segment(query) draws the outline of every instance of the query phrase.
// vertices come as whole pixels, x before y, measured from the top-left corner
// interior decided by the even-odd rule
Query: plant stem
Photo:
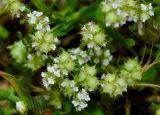
[[[136,83],[135,86],[141,86],[154,88],[160,88],[160,85],[148,83]]]

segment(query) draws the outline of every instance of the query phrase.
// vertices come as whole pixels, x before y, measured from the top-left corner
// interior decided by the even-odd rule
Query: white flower
[[[27,58],[28,60],[32,60],[33,58],[34,57],[30,54],[28,54]]]
[[[34,11],[33,10],[33,14],[37,17],[39,17],[43,15],[43,13],[42,12]]]
[[[76,93],[77,92],[79,91],[78,87],[74,87],[73,89]]]
[[[41,74],[42,77],[47,77],[47,74],[43,72]]]
[[[48,55],[43,54],[42,57],[43,59],[47,59],[48,57]]]
[[[94,30],[94,26],[92,24],[90,27],[91,32],[92,31]]]
[[[44,29],[44,31],[50,31],[50,26],[48,24]]]
[[[16,108],[20,113],[24,113],[26,110],[26,106],[23,101],[20,101],[16,102]]]
[[[63,87],[67,86],[68,84],[68,82],[62,82],[61,85]]]
[[[147,6],[143,4],[141,4],[141,10],[146,11],[147,10]]]
[[[79,58],[78,61],[79,64],[81,65],[85,63],[85,61],[81,58]]]
[[[28,13],[27,16],[28,17],[33,17],[33,14],[32,13]]]
[[[75,107],[79,105],[80,104],[76,101],[72,101],[72,103]]]
[[[87,30],[86,27],[87,26],[83,26],[81,30]]]
[[[54,58],[54,62],[57,62],[55,63],[59,62],[59,59],[58,58]],[[58,68],[58,65],[57,66]]]
[[[42,24],[40,23],[39,22],[36,26],[37,31],[38,30],[42,29]]]
[[[54,84],[55,82],[53,78],[51,77],[48,78],[48,83],[50,84]]]
[[[118,6],[115,2],[114,4],[113,2],[112,7],[116,9],[117,7],[118,9]]]
[[[86,36],[90,39],[94,38],[93,37],[93,35],[91,34],[89,34]]]
[[[47,17],[45,17],[43,21],[48,23],[49,22],[49,18]]]
[[[57,71],[54,71],[55,76],[60,77],[60,70],[55,70]]]
[[[154,16],[154,12],[151,10],[150,9],[149,14],[150,16]]]
[[[111,55],[109,50],[107,50],[104,52],[104,56],[107,57]]]
[[[106,60],[103,60],[103,65],[107,66],[109,63],[108,59],[104,59]]]
[[[117,15],[121,15],[121,10],[119,9],[117,9],[116,13]]]
[[[150,2],[149,5],[148,9],[151,10],[152,10],[152,4]]]
[[[56,38],[58,37],[55,37],[54,40],[55,44],[56,43],[60,41]]]
[[[71,55],[71,57],[74,61],[75,60],[77,59],[76,55]]]
[[[42,79],[43,84],[46,89],[49,89],[49,85],[47,81],[44,79]]]
[[[72,80],[70,83],[70,85],[72,88],[75,84],[76,83]]]
[[[20,7],[20,11],[22,12],[25,11],[26,7],[25,6],[21,6],[23,7]]]
[[[93,48],[94,46],[94,44],[95,43],[91,42],[86,46],[89,48]]]
[[[71,52],[73,54],[78,54],[80,52],[80,48],[75,48],[77,49],[72,49]]]
[[[108,27],[112,25],[108,22],[105,23],[106,27]]]
[[[50,49],[51,47],[54,51],[56,49],[56,45],[55,44],[51,44]]]
[[[20,18],[20,14],[18,12],[16,15],[16,18]]]
[[[36,22],[36,18],[34,16],[32,17],[28,20],[28,23],[33,24],[37,23]]]
[[[63,68],[62,72],[64,75],[68,75],[68,71],[64,69]]]
[[[141,17],[142,18],[142,22],[144,22],[150,17],[146,14],[142,14]]]
[[[48,66],[50,67],[47,67],[47,71],[52,72],[56,71],[54,70],[56,69],[52,66]]]

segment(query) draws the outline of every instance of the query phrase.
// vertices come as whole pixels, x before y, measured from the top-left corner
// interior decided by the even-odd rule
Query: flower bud
[[[18,111],[23,114],[25,111],[26,113],[26,106],[23,101],[18,101],[20,102],[16,102],[16,107],[17,111]]]

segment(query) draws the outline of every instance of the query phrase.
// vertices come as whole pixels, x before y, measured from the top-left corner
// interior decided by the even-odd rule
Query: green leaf
[[[24,86],[22,82],[20,82],[13,76],[7,73],[0,71],[0,76],[1,76],[7,80],[14,88],[16,92],[22,101],[24,101],[25,105],[27,106],[27,110],[32,114],[37,115],[41,115],[42,113],[42,109],[38,101],[33,98],[26,89],[26,88],[22,86]]]
[[[76,9],[75,8],[77,5],[79,1],[77,0],[68,0],[68,6],[72,8],[72,9]]]
[[[5,114],[1,108],[0,109],[0,115],[5,115]]]
[[[153,83],[155,80],[156,76],[158,73],[158,72],[155,66],[152,67],[147,71],[143,74],[142,81],[145,82]]]
[[[35,6],[36,6],[38,10],[45,12],[47,12],[49,9],[46,5],[43,0],[31,0]]]
[[[14,103],[15,103],[20,100],[19,99],[16,95],[15,97],[14,90],[11,88],[8,89],[4,90],[5,89],[0,89],[0,98],[5,99],[6,99],[11,102]]]
[[[130,38],[126,40],[127,47],[131,47],[135,46],[135,40],[131,38]]]
[[[9,31],[5,28],[2,26],[0,26],[0,37],[4,39],[8,37],[9,35]]]

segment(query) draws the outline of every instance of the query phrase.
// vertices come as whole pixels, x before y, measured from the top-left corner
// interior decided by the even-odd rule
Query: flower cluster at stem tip
[[[152,9],[152,5],[150,2],[147,6],[147,4],[139,4],[137,1],[133,0],[106,0],[102,2],[101,7],[103,13],[104,11],[105,15],[105,25],[108,26],[112,26],[116,28],[122,25],[126,24],[127,21],[131,21],[138,22],[136,21],[144,22],[152,16],[154,16],[154,13]]]
[[[2,4],[3,2],[6,7],[6,9],[7,9],[12,13],[10,14],[14,17],[15,15],[18,19],[20,17],[21,13],[23,13],[24,12],[26,8],[25,5],[17,0],[2,0]]]
[[[43,15],[43,12],[35,11],[31,12],[27,14],[28,23],[32,26],[33,26],[36,31],[34,35],[32,35],[32,46],[35,50],[40,52],[42,53],[46,53],[46,54],[51,51],[55,51],[55,48],[56,50],[58,44],[60,43],[59,41],[51,32],[49,24],[49,19],[48,17]]]

